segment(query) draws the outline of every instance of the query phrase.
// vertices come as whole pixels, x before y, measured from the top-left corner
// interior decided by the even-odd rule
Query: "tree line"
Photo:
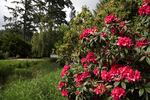
[[[49,56],[50,53],[54,47],[54,45],[57,40],[62,38],[60,34],[59,36],[59,28],[61,24],[66,24],[68,23],[65,18],[66,18],[66,13],[64,10],[66,7],[71,9],[71,16],[69,17],[73,17],[75,14],[75,10],[72,4],[71,0],[14,0],[11,2],[14,6],[15,4],[15,7],[6,6],[8,9],[10,13],[10,16],[4,16],[4,21],[7,23],[4,25],[5,31],[0,33],[7,33],[8,36],[14,34],[18,37],[24,41],[29,45],[32,50],[32,54],[34,57],[38,57]],[[5,50],[1,49],[0,51],[5,52],[7,52]],[[17,49],[13,46],[14,48],[12,49]],[[7,0],[5,1],[9,2]],[[3,39],[1,39],[2,42]],[[1,38],[5,38],[3,37],[2,37]]]

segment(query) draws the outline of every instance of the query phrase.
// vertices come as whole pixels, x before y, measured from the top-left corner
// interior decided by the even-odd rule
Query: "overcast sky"
[[[77,12],[80,12],[83,5],[85,5],[91,9],[91,10],[94,9],[95,9],[96,5],[99,1],[100,0],[70,0],[73,2],[73,6],[74,5]],[[0,0],[0,29],[1,29],[3,24],[5,24],[3,20],[3,16],[6,15],[7,15],[8,17],[9,13],[6,7],[5,8],[6,4],[8,6],[14,6],[16,5],[12,5],[10,2],[11,1],[14,1],[12,0],[6,0],[9,1],[9,2],[7,2],[4,0]],[[67,12],[67,16],[69,17],[69,10],[67,9],[64,10]]]

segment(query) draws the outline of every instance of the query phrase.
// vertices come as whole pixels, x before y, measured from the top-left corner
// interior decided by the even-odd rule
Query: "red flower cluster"
[[[148,15],[150,15],[150,1],[147,1],[145,0],[142,5],[139,9],[138,11],[141,16]]]
[[[98,68],[94,68],[93,72],[95,76],[98,76],[100,73],[100,69]]]
[[[84,68],[87,68],[88,64],[91,63],[91,62],[96,64],[97,63],[96,58],[97,58],[94,53],[95,52],[88,52],[87,56],[86,57],[81,59],[81,63],[83,64]]]
[[[61,92],[62,96],[66,96],[67,98],[68,94],[68,90],[64,89],[66,90],[62,90]]]
[[[107,89],[105,85],[103,84],[99,84],[94,90],[94,91],[97,95],[101,94],[100,95],[104,93],[104,91],[105,93]]]
[[[59,90],[61,90],[63,86],[64,87],[66,84],[66,82],[61,82],[63,81],[59,82],[58,87]]]
[[[120,100],[122,98],[120,97],[124,97],[126,94],[125,90],[123,88],[119,87],[116,87],[112,90],[111,95],[113,98],[113,100]]]
[[[88,36],[90,35],[88,34],[94,34],[92,33],[97,32],[97,27],[91,27],[93,28],[88,28],[83,31],[81,35],[80,33],[80,39],[82,39]]]
[[[70,66],[69,65],[65,65],[61,73],[61,77],[63,77],[67,74],[69,69],[70,69]]]
[[[106,70],[104,70],[101,72],[101,76],[102,80],[107,81],[105,82],[118,81],[125,79],[129,81],[129,82],[133,82],[138,81],[141,79],[141,75],[139,71],[138,70],[132,71],[134,70],[130,67],[132,66],[119,65],[115,65],[114,67],[113,65],[108,73]]]
[[[149,43],[147,39],[142,39],[144,40],[140,40],[136,41],[136,47],[140,48],[144,46],[148,45],[148,43]]]
[[[90,76],[90,73],[88,72],[83,72],[83,73],[76,75],[75,78],[76,83],[79,85],[82,81]]]
[[[144,0],[144,3],[150,3],[150,0]]]
[[[128,37],[119,37],[117,43],[118,46],[122,47],[126,47],[130,48],[133,44],[131,39]]]
[[[95,54],[93,53],[95,52],[88,52],[87,56],[86,57],[88,63],[94,62],[92,63],[97,63]]]
[[[107,16],[106,16],[104,20],[105,24],[110,24],[114,22],[117,22],[118,20],[118,19],[115,15],[111,14]]]

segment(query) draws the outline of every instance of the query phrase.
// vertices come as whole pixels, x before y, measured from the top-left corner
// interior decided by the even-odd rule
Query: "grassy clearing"
[[[14,61],[10,60],[4,61],[0,61],[0,65],[2,69],[2,66],[13,66],[13,69],[15,69],[15,73],[12,73],[7,80],[8,82],[7,81],[0,90],[0,100],[65,100],[65,98],[61,96],[60,92],[57,89],[57,85],[60,78],[59,76],[61,69],[58,64],[51,62],[47,59],[43,60],[42,58],[42,60],[34,61],[29,61],[19,60]],[[31,77],[29,74],[29,76],[25,78],[21,78],[25,76],[23,76],[23,72],[26,72],[27,74],[27,69],[30,73],[31,71]],[[17,70],[20,74],[16,74]],[[21,72],[20,70],[25,70]],[[15,75],[15,79],[14,77]],[[21,64],[23,65],[20,65]]]

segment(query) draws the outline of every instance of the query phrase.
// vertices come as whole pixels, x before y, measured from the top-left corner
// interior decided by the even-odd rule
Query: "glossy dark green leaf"
[[[122,82],[121,85],[125,90],[126,88],[126,83]]]
[[[141,57],[139,61],[143,61],[146,57],[147,56],[142,56],[144,57]]]
[[[114,85],[114,87],[116,87],[121,83],[119,82],[115,82]]]
[[[144,89],[143,88],[139,90],[139,96],[142,96],[144,93]]]
[[[150,66],[150,58],[149,59],[147,56],[146,61]]]
[[[148,93],[150,93],[150,88],[145,88],[145,91]]]

